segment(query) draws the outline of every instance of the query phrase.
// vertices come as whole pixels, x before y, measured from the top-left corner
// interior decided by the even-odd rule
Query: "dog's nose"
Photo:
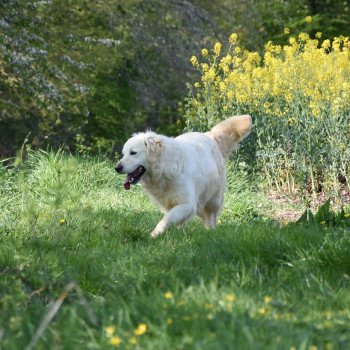
[[[122,165],[118,163],[115,168],[116,172],[120,173],[123,169],[123,166]]]

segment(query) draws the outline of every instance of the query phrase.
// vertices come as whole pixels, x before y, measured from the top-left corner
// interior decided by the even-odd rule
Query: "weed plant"
[[[206,231],[197,219],[182,228],[171,228],[166,234],[154,240],[148,235],[162,215],[136,185],[131,191],[123,191],[123,179],[114,174],[113,164],[108,160],[72,156],[55,153],[36,152],[19,168],[0,168],[0,346],[4,349],[267,349],[348,349],[350,345],[350,259],[349,210],[345,210],[340,224],[306,224],[282,226],[263,215],[266,202],[246,176],[239,173],[232,163],[224,210],[216,230]]]
[[[236,114],[251,114],[254,119],[254,134],[246,146],[250,165],[255,161],[270,186],[290,192],[301,191],[305,189],[314,194],[321,191],[336,197],[341,189],[349,191],[350,179],[350,42],[348,37],[339,36],[330,41],[321,39],[323,33],[316,33],[313,39],[306,32],[295,36],[285,27],[287,45],[275,45],[271,42],[266,43],[264,54],[247,51],[238,46],[237,34],[231,34],[226,50],[218,41],[211,50],[204,48],[201,52],[201,58],[192,57],[191,62],[200,72],[200,80],[191,87],[187,105],[186,121],[188,129],[207,130],[220,120]],[[308,15],[305,22],[312,23],[312,18]]]

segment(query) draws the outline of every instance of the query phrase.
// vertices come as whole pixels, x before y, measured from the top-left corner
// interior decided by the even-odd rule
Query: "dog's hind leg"
[[[152,232],[150,236],[154,238],[163,233],[169,225],[174,224],[180,224],[191,218],[195,213],[195,208],[194,204],[190,203],[185,203],[183,204],[179,204],[175,206],[165,214],[162,220],[157,224],[156,228]]]
[[[213,199],[208,202],[207,203],[203,211],[200,216],[203,221],[205,225],[208,229],[213,229],[216,227],[217,223],[218,215],[219,217],[222,208],[223,202],[223,195],[218,195]]]

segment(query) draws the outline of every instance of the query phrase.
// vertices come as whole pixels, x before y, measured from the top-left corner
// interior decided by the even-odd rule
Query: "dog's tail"
[[[252,121],[251,116],[247,115],[243,115],[241,116],[234,116],[227,119],[214,126],[210,131],[205,134],[215,139],[218,145],[225,160],[233,150],[237,148],[239,142],[249,135],[252,128]]]

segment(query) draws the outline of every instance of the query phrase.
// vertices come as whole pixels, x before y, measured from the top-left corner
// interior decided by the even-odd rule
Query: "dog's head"
[[[151,132],[141,133],[133,135],[125,144],[122,151],[123,157],[117,164],[115,168],[116,171],[121,174],[128,174],[124,186],[125,190],[129,190],[131,184],[136,184],[142,177],[146,173],[150,173],[156,162],[157,162],[164,150],[164,143],[160,135]]]

